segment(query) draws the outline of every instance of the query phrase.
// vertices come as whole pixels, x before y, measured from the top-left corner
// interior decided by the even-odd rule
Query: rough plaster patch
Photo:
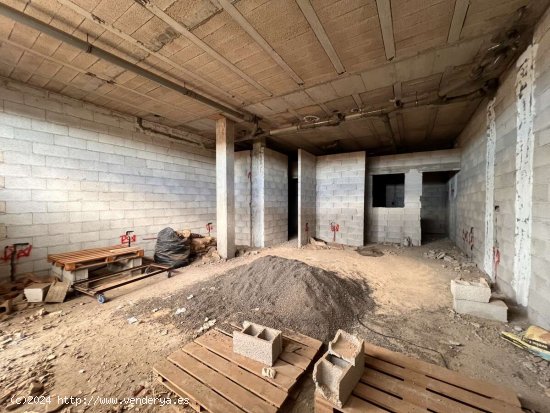
[[[495,97],[488,102],[487,111],[487,133],[486,156],[486,172],[485,205],[485,239],[484,268],[485,272],[494,280],[493,265],[494,229],[494,187],[495,165],[496,126],[495,115]]]
[[[533,171],[534,136],[533,129],[535,110],[534,92],[535,74],[534,66],[537,45],[530,45],[518,60],[516,65],[518,69],[516,81],[517,127],[516,158],[515,238],[514,272],[512,282],[512,286],[516,293],[516,299],[519,304],[527,307],[531,272],[531,243]]]

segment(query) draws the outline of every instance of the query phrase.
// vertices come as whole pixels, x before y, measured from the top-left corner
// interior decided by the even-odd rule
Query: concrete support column
[[[216,128],[216,196],[217,218],[217,249],[221,257],[226,258],[233,258],[235,255],[235,210],[234,187],[234,122],[226,118],[217,119]]]
[[[264,161],[265,139],[255,141],[253,144],[252,157],[252,183],[252,206],[251,210],[252,216],[252,247],[264,247],[264,174]]]

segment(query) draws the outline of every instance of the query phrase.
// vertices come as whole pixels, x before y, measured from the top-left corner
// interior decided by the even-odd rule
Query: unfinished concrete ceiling
[[[356,150],[383,153],[451,147],[484,95],[493,88],[492,79],[498,77],[521,48],[526,34],[549,4],[547,0],[311,0],[152,0],[0,0],[0,2],[148,70],[233,107],[262,117],[261,130],[266,131],[293,125],[310,126],[313,121],[331,118],[336,126],[285,132],[268,138],[274,146],[289,150],[300,147],[317,154]],[[0,75],[146,119],[203,135],[212,140],[219,111],[8,18],[0,15]],[[343,115],[373,111],[375,116],[342,122]],[[239,129],[250,129],[250,125],[243,123]]]

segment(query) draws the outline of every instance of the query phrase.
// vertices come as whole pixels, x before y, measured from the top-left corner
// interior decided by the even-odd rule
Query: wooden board
[[[141,257],[144,255],[144,250],[140,247],[128,247],[119,245],[102,248],[98,248],[75,251],[57,254],[50,254],[47,258],[50,263],[63,268],[68,271],[73,271],[83,266],[92,262],[111,262],[122,256],[128,255],[128,258]]]
[[[470,378],[459,373],[379,347],[365,342],[365,370],[361,379],[343,408],[334,407],[316,391],[315,398],[315,413],[345,413],[368,412],[418,413],[428,411],[436,413],[478,413],[482,412],[495,413],[522,413],[519,400],[513,391],[505,387]]]
[[[154,366],[154,371],[166,387],[181,397],[187,397],[192,401],[191,405],[198,411],[204,410],[212,413],[220,411],[229,412],[235,411],[253,413],[276,413],[288,398],[290,392],[312,362],[322,346],[322,342],[296,333],[290,333],[291,337],[283,333],[283,341],[288,344],[293,343],[292,352],[284,352],[272,367],[278,372],[273,380],[260,375],[264,365],[232,352],[232,337],[219,330],[211,330],[169,356],[167,360]]]
[[[64,302],[67,292],[69,288],[69,283],[67,282],[55,281],[57,282],[52,283],[49,289],[45,299],[45,303],[60,303]]]

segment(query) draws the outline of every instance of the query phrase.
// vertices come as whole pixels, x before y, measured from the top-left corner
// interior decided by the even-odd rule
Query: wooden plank
[[[311,359],[308,358],[294,352],[288,352],[284,351],[279,355],[279,359],[282,360],[299,368],[303,371],[307,369],[311,363]]]
[[[243,387],[249,389],[250,391],[263,398],[275,406],[280,407],[284,402],[288,395],[286,392],[270,383],[266,380],[255,375],[245,370],[194,342],[186,345],[182,350],[194,357],[235,382],[239,383]]]
[[[378,12],[382,35],[386,56],[388,60],[392,60],[396,55],[394,38],[392,17],[390,0],[376,0]]]
[[[353,395],[349,397],[345,404],[342,408],[336,408],[333,406],[316,391],[315,394],[315,401],[316,413],[318,413],[316,406],[325,407],[327,412],[335,411],[345,413],[388,413],[388,411],[380,408],[372,404]],[[320,411],[324,413],[325,409]]]
[[[517,406],[513,406],[500,400],[486,397],[478,394],[426,376],[422,374],[381,360],[366,356],[366,368],[373,368],[376,370],[404,380],[406,383],[410,383],[420,387],[428,389],[434,392],[464,403],[478,407],[488,411],[507,413],[516,413],[521,411]]]
[[[195,342],[224,358],[236,364],[259,377],[262,377],[261,372],[264,365],[258,362],[237,354],[233,353],[231,339],[224,335],[214,330],[210,331],[196,339]],[[287,392],[294,384],[303,371],[280,360],[277,360],[274,366],[278,372],[274,379],[266,379],[271,383]]]
[[[159,376],[160,380],[161,383],[169,390],[175,394],[182,398],[186,398],[188,402],[188,406],[189,406],[195,411],[200,413],[201,412],[205,411],[200,404],[193,400],[187,397],[183,396],[179,394],[179,390],[171,383],[165,379],[163,377]],[[184,410],[185,405],[176,410],[183,412]],[[177,409],[176,405],[172,405],[173,408]]]
[[[448,35],[447,43],[452,43],[457,42],[460,38],[461,33],[464,23],[469,6],[470,0],[456,0],[452,19]]]
[[[440,366],[435,365],[397,353],[391,351],[381,347],[375,346],[369,343],[365,343],[365,353],[370,356],[380,359],[399,366],[404,367],[423,374],[430,377],[485,396],[501,400],[511,405],[521,407],[521,405],[514,391],[503,386],[494,385],[481,380],[473,379]]]
[[[322,47],[331,61],[338,74],[342,74],[346,71],[341,61],[328,36],[309,0],[296,0],[298,5],[312,29]]]
[[[371,369],[366,369],[360,381],[364,383],[400,398],[412,404],[434,412],[441,413],[453,412],[454,413],[479,413],[479,410],[447,398],[425,390],[425,389],[389,376],[383,374]]]
[[[314,359],[318,352],[318,349],[315,349],[289,339],[283,334],[283,351],[290,353],[295,353],[305,357],[310,360],[310,361]],[[291,349],[296,348],[293,350]]]
[[[200,404],[211,413],[242,413],[242,410],[237,407],[221,396],[216,393],[206,386],[168,361],[164,360],[155,365],[152,370],[170,382],[177,391],[177,394],[182,397],[187,397],[197,401],[200,400]]]
[[[353,394],[363,399],[376,403],[378,406],[395,411],[411,413],[426,413],[426,409],[415,405],[399,398],[390,395],[373,387],[370,387],[362,383],[358,383],[354,389]]]
[[[244,388],[187,354],[181,350],[170,355],[168,359],[182,369],[209,387],[217,393],[221,395],[248,413],[276,413],[277,408],[259,397],[245,388]],[[202,399],[197,399],[200,403]]]
[[[46,296],[45,301],[47,303],[60,303],[64,302],[67,292],[69,288],[69,283],[67,282],[55,281],[50,287]]]

